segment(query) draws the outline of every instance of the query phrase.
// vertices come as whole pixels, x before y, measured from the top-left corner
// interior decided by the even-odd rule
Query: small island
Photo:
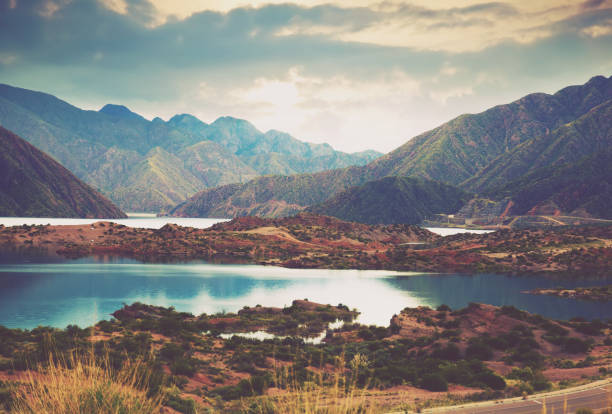
[[[541,295],[548,295],[562,297],[585,300],[598,301],[612,301],[612,285],[608,285],[604,286],[592,287],[560,288],[536,289],[530,291],[526,291],[525,293]]]

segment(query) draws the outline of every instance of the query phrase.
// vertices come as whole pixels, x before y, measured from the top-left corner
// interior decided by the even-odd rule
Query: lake
[[[88,326],[102,319],[110,319],[110,313],[127,303],[138,301],[154,305],[173,306],[178,310],[196,314],[238,310],[246,305],[289,306],[293,300],[307,298],[312,301],[334,304],[343,303],[362,312],[359,320],[364,323],[387,326],[391,317],[405,307],[424,305],[435,307],[444,303],[455,309],[474,301],[499,305],[511,305],[552,318],[567,319],[578,316],[589,319],[610,317],[610,303],[578,301],[559,297],[529,295],[520,292],[529,289],[562,286],[567,287],[612,284],[612,276],[595,279],[586,278],[560,279],[543,276],[522,277],[490,274],[469,275],[455,274],[425,274],[378,271],[292,269],[250,265],[220,265],[197,262],[173,264],[150,264],[128,259],[101,257],[50,262],[43,258],[11,257],[5,253],[0,264],[0,324],[13,328],[31,328],[41,325],[64,327],[69,324]]]
[[[169,217],[158,217],[154,214],[142,213],[127,213],[128,219],[89,219],[67,218],[44,218],[22,217],[0,217],[0,224],[6,226],[33,225],[74,225],[91,224],[100,221],[108,221],[134,228],[143,228],[158,229],[169,223],[187,227],[200,228],[200,229],[207,228],[219,222],[229,221],[229,219],[217,218],[191,218]],[[457,228],[425,227],[434,233],[444,236],[460,233],[484,233],[491,232],[491,230],[476,230]]]

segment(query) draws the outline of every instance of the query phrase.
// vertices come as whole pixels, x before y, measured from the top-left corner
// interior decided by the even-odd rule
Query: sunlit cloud
[[[372,148],[387,152],[419,134],[465,112],[477,112],[536,91],[551,93],[568,84],[582,83],[595,74],[609,75],[612,70],[612,0],[530,0],[485,1],[481,0],[357,0],[252,0],[72,0],[0,0],[0,82],[48,92],[84,108],[98,109],[108,102],[124,104],[150,119],[158,116],[167,119],[177,113],[192,113],[207,123],[226,115],[247,119],[261,130],[281,129],[303,140],[329,143],[345,152]]]

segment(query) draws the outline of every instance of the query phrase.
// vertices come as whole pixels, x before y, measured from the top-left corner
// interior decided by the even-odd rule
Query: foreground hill
[[[509,104],[497,106],[479,114],[464,115],[412,139],[401,147],[365,166],[290,177],[267,177],[253,180],[247,183],[205,190],[173,209],[170,214],[181,216],[201,216],[234,217],[244,215],[258,215],[277,216],[288,215],[323,202],[341,191],[389,176],[416,176],[456,185],[471,191],[484,191],[516,179],[530,170],[530,157],[515,156],[527,152],[538,155],[540,160],[534,168],[558,165],[590,155],[610,145],[611,117],[609,111],[612,95],[612,78],[598,76],[583,85],[566,87],[553,95],[539,93],[529,95]]]
[[[112,401],[114,408],[128,406],[126,401],[139,400],[137,407],[157,404],[169,407],[146,410],[190,413],[211,411],[271,413],[307,412],[324,404],[325,411],[352,413],[361,412],[420,412],[424,407],[451,402],[479,401],[521,396],[609,376],[610,333],[611,321],[557,321],[511,307],[472,303],[465,308],[454,310],[447,306],[398,309],[387,326],[368,326],[355,322],[359,312],[341,304],[336,306],[295,299],[288,307],[246,306],[235,312],[195,315],[170,308],[133,303],[115,311],[112,318],[86,328],[71,325],[64,329],[41,327],[30,331],[0,327],[2,341],[0,374],[4,387],[2,404],[32,407],[28,412],[45,412],[41,408],[76,400],[76,407],[93,407]],[[132,400],[116,397],[115,387],[125,376],[132,381],[120,387]],[[564,405],[572,409],[586,402],[569,394]],[[94,369],[99,366],[121,367],[118,375],[105,377],[106,369]],[[98,359],[80,366],[80,355],[89,355]],[[537,412],[546,412],[546,402],[537,401]],[[598,388],[599,400],[605,404],[606,392]],[[536,400],[531,400],[526,412],[535,412]],[[64,367],[61,361],[69,361],[78,368]],[[262,332],[269,340],[252,339],[247,336],[261,337]],[[99,408],[83,412],[109,412]],[[343,322],[340,327],[333,328],[333,321]],[[490,405],[490,412],[495,412],[499,405]],[[144,412],[125,409],[120,412]]]
[[[244,182],[263,174],[289,174],[313,172],[368,163],[381,154],[372,151],[350,154],[337,151],[327,144],[313,144],[302,142],[287,134],[273,130],[263,133],[247,121],[224,116],[211,124],[207,124],[188,114],[176,115],[167,122],[157,117],[150,121],[120,105],[107,104],[99,111],[84,111],[51,95],[0,84],[0,124],[24,137],[31,143],[55,158],[87,183],[99,189],[122,207],[133,210],[157,212],[172,207],[202,189],[231,183]],[[152,168],[170,162],[172,167]],[[176,189],[170,188],[169,182],[175,183]]]
[[[0,216],[53,217],[121,218],[126,215],[99,193],[79,180],[65,168],[48,156],[5,128],[0,127]]]
[[[336,217],[344,220],[375,224],[392,224],[396,223],[419,224],[425,219],[433,215],[442,213],[449,214],[457,211],[471,198],[468,194],[455,187],[434,181],[416,178],[404,177],[387,177],[380,180],[368,182],[361,186],[351,188],[336,195],[322,203],[308,208],[309,212]]]

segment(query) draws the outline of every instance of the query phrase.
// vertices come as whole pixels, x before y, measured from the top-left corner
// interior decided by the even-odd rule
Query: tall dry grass
[[[276,395],[263,397],[243,408],[243,412],[251,414],[270,414],[274,413],[293,414],[373,414],[383,411],[375,402],[368,398],[367,386],[361,387],[357,385],[357,380],[359,369],[366,368],[368,363],[364,356],[357,354],[351,362],[351,366],[353,375],[348,376],[343,357],[337,358],[335,367],[331,373],[318,373],[312,381],[300,382],[295,377],[295,373],[284,370],[275,370],[275,383],[284,390]]]
[[[98,359],[92,354],[79,355],[73,354],[66,358],[50,355],[47,364],[27,371],[20,387],[18,387],[11,412],[18,414],[160,414],[163,401],[161,395],[151,397],[147,395],[148,371],[141,361],[126,361],[120,369],[113,369],[107,358]]]

